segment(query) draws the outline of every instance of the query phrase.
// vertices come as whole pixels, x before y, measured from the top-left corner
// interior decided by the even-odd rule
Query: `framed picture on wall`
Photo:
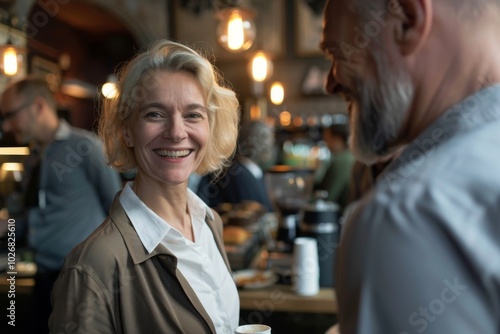
[[[304,57],[322,56],[322,52],[319,46],[322,29],[322,12],[326,0],[294,0],[294,6],[295,26],[294,33],[295,51],[297,56]]]
[[[46,79],[50,86],[51,90],[55,92],[59,89],[61,82],[61,70],[58,63],[39,56],[33,56],[31,60],[31,73],[40,77]]]

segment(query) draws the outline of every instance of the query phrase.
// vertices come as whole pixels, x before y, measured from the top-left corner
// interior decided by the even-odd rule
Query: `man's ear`
[[[122,124],[122,132],[124,140],[127,146],[131,148],[134,147],[132,136],[131,137],[130,131],[128,128],[125,124]]]
[[[43,98],[38,96],[39,97],[35,97],[35,98],[32,105],[35,111],[36,115],[37,115],[41,114],[44,109],[44,108],[48,107],[46,102]]]
[[[395,24],[394,27],[394,38],[396,43],[398,44],[403,55],[408,55],[419,49],[424,43],[429,35],[432,23],[432,0],[391,0],[391,11],[394,15]]]

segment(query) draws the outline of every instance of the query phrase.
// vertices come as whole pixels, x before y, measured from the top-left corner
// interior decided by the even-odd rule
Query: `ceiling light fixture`
[[[217,39],[221,46],[228,51],[233,52],[239,52],[247,50],[252,46],[256,36],[256,29],[255,24],[252,20],[255,14],[253,10],[239,6],[240,1],[235,0],[231,1],[224,1],[225,8],[220,9],[216,14],[219,21],[217,28]]]
[[[7,11],[2,11],[0,14],[2,21],[0,24],[0,37],[3,39],[0,48],[0,67],[3,74],[9,77],[24,73],[24,67],[25,49],[23,45],[26,41],[26,37],[24,32],[12,23],[18,20],[12,20]]]
[[[116,98],[118,95],[118,89],[117,84],[116,85],[117,80],[114,74],[108,76],[107,81],[107,82],[103,84],[101,88],[101,92],[105,98],[110,99]]]
[[[284,88],[281,82],[274,82],[271,87],[270,92],[270,96],[271,102],[275,105],[280,105],[283,103],[284,99],[285,91],[284,93]]]

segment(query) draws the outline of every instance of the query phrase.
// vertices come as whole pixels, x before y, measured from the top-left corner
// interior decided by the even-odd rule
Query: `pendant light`
[[[18,53],[16,47],[15,47],[9,43],[4,47],[3,56],[3,71],[5,75],[9,76],[13,76],[17,74],[18,72]]]
[[[239,52],[248,50],[252,45],[256,36],[256,29],[255,24],[252,20],[254,16],[254,11],[249,9],[238,6],[239,1],[226,1],[225,8],[220,9],[217,13],[217,17],[219,21],[217,28],[217,39],[221,46],[226,50],[232,52]]]
[[[1,24],[1,32],[4,36],[5,44],[0,45],[0,67],[2,72],[5,76],[12,77],[17,75],[23,71],[25,49],[19,45],[25,40],[25,35],[23,31],[16,28],[12,23],[12,21],[9,17],[6,22],[4,20]]]

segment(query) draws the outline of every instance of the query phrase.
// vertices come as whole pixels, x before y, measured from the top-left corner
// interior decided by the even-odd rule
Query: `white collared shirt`
[[[214,323],[217,333],[233,333],[239,322],[239,296],[233,279],[225,264],[216,244],[213,234],[205,221],[206,213],[213,218],[213,212],[188,188],[187,204],[190,212],[195,242],[188,240],[178,231],[166,222],[144,204],[137,196],[131,188],[133,181],[125,185],[120,197],[120,201],[146,250],[150,253],[161,243],[167,247],[178,259],[178,269],[192,287],[206,311]]]

